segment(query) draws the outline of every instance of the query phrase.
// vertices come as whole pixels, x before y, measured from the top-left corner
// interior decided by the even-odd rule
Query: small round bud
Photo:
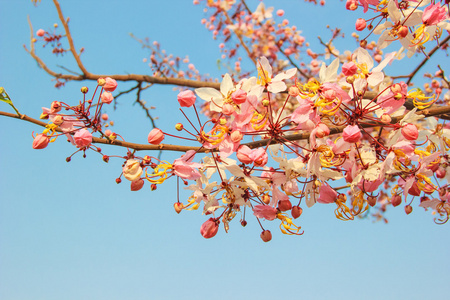
[[[103,86],[106,82],[107,81],[103,78],[98,78],[97,82],[99,86]]]
[[[372,207],[376,205],[377,201],[377,197],[373,196],[368,196],[367,200],[368,204]]]
[[[272,235],[270,231],[268,230],[264,230],[261,234],[260,236],[261,238],[264,242],[268,242],[272,239]]]
[[[151,187],[151,191],[153,191],[157,189],[157,185],[156,184],[152,184]]]
[[[391,119],[390,115],[386,114],[383,114],[380,119],[382,123],[387,124],[391,123],[392,119]]]
[[[300,206],[293,206],[291,212],[292,217],[295,219],[299,218],[301,215],[303,210],[302,209]]]
[[[267,205],[270,203],[270,196],[266,194],[262,197],[262,201]]]
[[[123,181],[119,178],[115,178],[117,179],[115,180],[117,184],[119,184]]]
[[[109,156],[105,155],[104,154],[102,158],[104,162],[108,163],[109,161]]]
[[[280,200],[278,203],[278,209],[281,211],[287,211],[292,209],[292,205],[290,201],[291,200]]]
[[[182,123],[178,123],[175,125],[175,129],[178,131],[184,130],[183,129],[184,127]]]
[[[399,195],[394,195],[392,199],[391,200],[391,204],[395,207],[401,204],[402,200],[401,196]]]
[[[183,207],[184,207],[182,203],[178,202],[174,203],[174,208],[177,214],[178,214],[182,211]]]
[[[350,84],[353,84],[355,80],[355,77],[353,76],[347,76],[346,78],[346,82]]]
[[[81,92],[84,94],[88,93],[88,89],[89,91],[88,87],[84,86],[81,88]]]
[[[246,220],[242,220],[241,222],[241,226],[245,227],[247,225],[247,221]]]
[[[367,40],[361,40],[360,43],[360,47],[365,48],[367,45]]]
[[[405,212],[408,216],[412,211],[413,209],[411,205],[406,205],[404,209],[405,209]]]
[[[265,100],[262,100],[262,104],[264,107],[268,107],[270,103],[271,102],[267,99],[263,99]]]

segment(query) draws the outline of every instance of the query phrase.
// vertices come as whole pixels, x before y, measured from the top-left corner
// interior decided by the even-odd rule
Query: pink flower
[[[354,62],[349,62],[342,65],[342,71],[345,76],[351,76],[357,73],[358,68]]]
[[[416,125],[409,123],[404,126],[403,126],[401,130],[401,134],[408,140],[416,140],[418,137],[418,130],[416,126]]]
[[[219,221],[214,219],[215,218],[210,218],[210,219],[203,223],[200,229],[200,232],[203,237],[207,239],[214,237],[217,233],[219,228]]]
[[[75,133],[73,137],[75,143],[78,148],[82,148],[87,147],[92,143],[92,135],[87,129],[83,128]]]
[[[361,139],[362,135],[360,130],[358,126],[356,125],[348,125],[343,131],[343,140],[349,143],[355,143],[359,141]]]
[[[32,145],[33,149],[42,149],[46,148],[49,142],[49,139],[47,135],[43,134],[38,134],[34,139],[33,143]]]
[[[181,107],[188,107],[193,106],[196,100],[196,97],[193,91],[189,90],[185,90],[185,91],[180,92],[177,97],[179,103]]]
[[[155,128],[151,130],[148,136],[148,143],[155,145],[157,145],[161,143],[164,139],[165,137],[163,133],[160,129],[156,128]]]
[[[245,164],[249,164],[253,162],[254,161],[250,158],[252,151],[248,146],[242,145],[244,146],[239,147],[238,151],[237,151],[236,155],[239,161]]]
[[[144,184],[144,180],[140,178],[139,179],[132,181],[131,184],[130,189],[131,187],[131,191],[137,191],[141,189],[142,189],[142,188]]]
[[[116,89],[117,85],[117,81],[109,77],[107,77],[103,80],[105,80],[105,84],[103,85],[103,89],[108,92],[112,92]]]
[[[359,18],[356,20],[355,27],[357,31],[361,31],[365,29],[366,27],[366,21],[364,19],[360,18]]]
[[[237,104],[241,104],[245,102],[247,98],[247,93],[241,89],[237,89],[239,90],[234,91],[231,96],[232,100]]]
[[[317,200],[317,202],[324,204],[334,203],[336,201],[337,197],[337,192],[332,188],[328,185],[329,184],[325,182],[320,186],[319,191],[319,197]]]
[[[43,37],[45,34],[45,30],[41,29],[39,29],[38,31],[37,29],[36,35],[40,37]]]
[[[174,172],[176,175],[184,179],[193,180],[195,180],[201,177],[201,175],[199,171],[198,172],[198,168],[202,167],[202,164],[193,162],[192,161],[196,153],[194,150],[188,150],[182,157],[175,160],[173,164]]]
[[[109,92],[103,92],[101,95],[101,99],[102,103],[109,104],[114,100],[114,99],[111,93]]]
[[[265,219],[271,221],[275,219],[277,215],[277,209],[271,206],[265,205],[255,205],[253,209],[253,213],[256,217]]]
[[[243,135],[240,130],[235,130],[231,133],[230,137],[232,142],[234,143],[238,143],[242,140],[243,136]]]
[[[447,17],[446,11],[444,6],[441,7],[439,4],[432,4],[426,8],[425,9],[422,16],[422,21],[424,25],[428,26],[435,25],[442,21],[446,19]]]
[[[250,159],[254,162],[255,166],[263,166],[267,164],[268,158],[267,152],[262,148],[257,148],[259,149],[254,149],[250,154]]]

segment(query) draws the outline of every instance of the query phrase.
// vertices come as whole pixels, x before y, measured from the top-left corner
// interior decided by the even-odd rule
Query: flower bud
[[[442,179],[446,176],[446,170],[444,168],[440,167],[436,170],[436,174],[435,172],[437,178]]]
[[[231,133],[230,138],[233,143],[237,143],[241,141],[243,137],[243,135],[239,130],[235,130]]]
[[[362,135],[360,130],[358,126],[356,125],[348,125],[348,126],[344,128],[343,132],[343,136],[342,134],[344,141],[345,141],[349,143],[355,143],[359,141],[361,139]]]
[[[330,134],[330,130],[329,130],[328,126],[323,123],[319,123],[317,126],[316,137],[321,138],[322,138],[329,135]]]
[[[421,192],[416,181],[414,181],[412,185],[408,191],[408,194],[415,196],[420,196]]]
[[[108,92],[112,92],[116,89],[117,85],[117,81],[109,77],[104,78],[105,82],[103,86],[103,89]]]
[[[391,123],[392,120],[390,115],[388,114],[383,114],[380,119],[381,122],[385,124],[387,124]]]
[[[267,206],[270,202],[270,200],[271,200],[269,195],[265,194],[262,198],[262,200]]]
[[[241,104],[245,102],[247,99],[247,93],[244,91],[240,89],[239,89],[235,91],[234,91],[231,96],[232,100],[237,104]]]
[[[183,130],[184,126],[182,125],[184,124],[178,123],[175,125],[175,129],[178,131],[179,131]]]
[[[78,148],[84,148],[89,146],[92,142],[92,135],[87,129],[83,128],[82,129],[77,131],[74,135],[73,138],[75,143]]]
[[[43,134],[38,134],[34,139],[32,146],[33,149],[42,149],[46,148],[49,142],[49,139],[47,135]]]
[[[217,234],[219,227],[219,221],[214,219],[215,218],[210,218],[210,219],[203,223],[200,229],[200,232],[203,237],[208,239],[213,237]]]
[[[37,29],[36,35],[40,37],[43,37],[45,34],[45,30],[41,29],[39,29],[38,31]]]
[[[404,126],[403,126],[401,130],[401,134],[408,140],[416,140],[418,137],[418,130],[416,126],[416,125],[409,123]]]
[[[108,163],[109,161],[109,156],[105,155],[104,154],[102,158],[104,162]]]
[[[81,88],[81,92],[84,94],[88,93],[88,89],[89,91],[88,87],[84,86]]]
[[[366,27],[366,23],[365,19],[359,18],[356,20],[355,27],[357,31],[361,31],[365,29]]]
[[[119,184],[123,181],[119,178],[115,178],[117,179],[115,180],[117,184]]]
[[[299,95],[300,92],[297,86],[292,86],[290,87],[288,92],[291,97],[295,97]]]
[[[404,209],[405,209],[405,212],[408,216],[412,211],[413,209],[411,205],[406,205]]]
[[[58,101],[53,101],[51,104],[51,113],[55,113],[60,111],[61,109],[61,103]]]
[[[394,195],[391,200],[391,204],[395,207],[401,204],[402,200],[401,196],[399,195]]]
[[[101,102],[105,104],[110,104],[114,99],[111,93],[106,91],[101,94]]]
[[[406,37],[409,31],[407,26],[401,26],[397,31],[397,35],[402,38]]]
[[[131,191],[136,191],[140,190],[143,186],[144,184],[144,180],[140,178],[140,179],[135,180],[131,182],[131,187],[130,185]]]
[[[264,230],[261,234],[260,236],[261,238],[264,242],[268,242],[272,239],[272,235],[270,231],[268,230]]]
[[[292,209],[292,205],[290,201],[291,200],[280,200],[278,203],[278,209],[281,211],[287,211]]]
[[[347,0],[346,3],[346,9],[349,10],[353,11],[357,9],[358,7],[358,5],[357,0]]]
[[[173,205],[176,212],[178,214],[182,211],[183,207],[184,207],[182,203],[178,202],[175,202],[174,205]]]
[[[157,185],[155,184],[151,184],[151,191],[153,191],[157,189]]]
[[[157,128],[155,128],[151,130],[148,136],[148,143],[155,145],[157,145],[161,143],[164,139],[165,136],[161,130]]]
[[[134,181],[140,178],[143,172],[143,171],[138,160],[134,159],[128,159],[125,165],[122,170],[125,178],[130,181]]]
[[[372,206],[372,207],[376,205],[377,201],[377,197],[373,196],[368,196],[367,201],[370,206]]]
[[[262,100],[262,104],[264,107],[268,107],[270,103],[271,102],[267,99],[263,99],[265,100]]]
[[[56,115],[53,119],[53,124],[54,124],[58,126],[60,126],[64,121],[63,117],[60,115]]]
[[[291,212],[292,217],[295,219],[299,218],[301,215],[303,210],[302,209],[300,206],[293,206]]]
[[[342,71],[345,76],[352,76],[356,74],[358,69],[358,68],[354,62],[347,62],[342,65]],[[353,80],[354,82],[354,77]]]
[[[106,82],[107,81],[103,78],[98,78],[97,82],[99,86],[103,86]]]
[[[241,226],[245,227],[247,225],[247,221],[246,220],[242,220],[241,222]]]
[[[233,106],[234,105],[228,104],[230,103],[225,103],[222,108],[222,113],[228,116],[232,115],[233,114],[235,110]]]
[[[179,103],[181,107],[188,107],[193,106],[196,100],[196,97],[193,91],[189,90],[185,90],[185,91],[180,92],[177,97]]]
[[[250,164],[253,162],[250,156],[252,152],[252,151],[249,147],[244,145],[244,146],[239,147],[238,151],[237,151],[236,155],[239,161],[245,164]]]

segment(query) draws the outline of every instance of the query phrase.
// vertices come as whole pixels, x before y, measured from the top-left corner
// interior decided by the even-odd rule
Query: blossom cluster
[[[344,220],[351,220],[366,213],[372,207],[397,206],[404,202],[406,212],[410,214],[415,198],[421,207],[430,208],[438,214],[437,222],[446,222],[450,215],[449,164],[450,132],[447,125],[440,123],[433,116],[426,119],[416,111],[431,106],[441,95],[426,96],[418,90],[409,90],[404,82],[394,83],[385,78],[382,69],[395,58],[395,53],[387,54],[382,62],[376,66],[366,50],[358,47],[348,62],[341,62],[337,59],[327,66],[322,64],[318,77],[304,82],[299,81],[295,67],[275,75],[267,58],[261,56],[256,63],[257,76],[242,79],[237,82],[228,74],[224,74],[219,90],[208,88],[181,91],[178,96],[178,104],[184,109],[192,109],[197,114],[195,103],[199,97],[216,116],[202,123],[198,114],[192,122],[182,110],[191,129],[181,123],[175,124],[175,129],[186,136],[178,137],[199,144],[171,163],[148,156],[140,157],[129,151],[125,157],[121,175],[128,180],[133,191],[141,189],[147,181],[153,190],[173,176],[183,181],[191,192],[186,202],[178,200],[174,205],[176,211],[201,209],[205,215],[211,216],[201,227],[201,233],[206,239],[216,235],[221,224],[227,232],[231,221],[239,214],[242,226],[246,226],[250,210],[258,220],[278,221],[282,234],[301,235],[304,231],[292,221],[300,217],[304,208],[318,204],[335,204],[335,217]],[[95,105],[93,98],[74,106],[54,101],[49,109],[44,108],[42,117],[51,120],[45,131],[34,138],[33,147],[37,149],[45,148],[57,135],[64,134],[81,151],[92,149],[101,153],[92,143],[92,133],[113,140],[117,135],[101,131],[101,106],[112,101],[110,93],[117,85],[113,78],[99,79],[100,95]],[[148,143],[160,146],[165,138],[177,136],[155,128],[148,135]],[[265,241],[271,240],[271,232],[263,228],[261,238]],[[415,108],[407,112],[405,102],[412,102]],[[285,98],[282,104],[277,103],[277,97]],[[63,107],[72,114],[61,114]],[[56,131],[58,125],[62,133]]]

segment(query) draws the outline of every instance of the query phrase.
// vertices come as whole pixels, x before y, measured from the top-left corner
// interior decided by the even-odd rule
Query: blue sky
[[[152,192],[147,185],[139,192],[130,192],[128,183],[117,185],[114,179],[120,175],[122,161],[112,159],[107,165],[93,152],[84,159],[78,154],[68,164],[64,159],[75,150],[61,138],[44,150],[33,150],[31,132],[42,130],[32,124],[2,117],[0,121],[0,300],[97,299],[275,299],[279,298],[310,299],[434,299],[447,294],[449,241],[448,225],[440,226],[434,224],[432,215],[415,206],[412,215],[406,215],[401,207],[388,211],[389,224],[367,220],[344,222],[335,219],[332,206],[319,205],[306,209],[299,221],[306,233],[299,237],[283,236],[274,224],[264,224],[273,232],[273,241],[264,244],[259,238],[260,230],[256,220],[251,219],[244,229],[235,220],[228,235],[221,229],[215,238],[206,241],[199,233],[200,226],[207,218],[199,212],[183,212],[178,216],[171,207],[176,200],[176,184],[173,179]],[[187,54],[200,71],[218,78],[224,70],[217,70],[218,44],[199,22],[205,16],[201,7],[192,5],[191,1],[133,1],[131,5],[123,1],[60,1],[65,15],[71,19],[70,24],[77,48],[86,47],[82,59],[89,70],[96,73],[151,73],[142,60],[148,54],[127,33],[159,41],[164,49],[182,57]],[[29,1],[1,1],[0,86],[4,86],[20,112],[36,118],[40,115],[42,106],[49,106],[54,99],[75,104],[80,98],[79,88],[84,85],[94,89],[94,83],[69,82],[63,89],[55,89],[51,80],[24,51],[23,44],[29,44],[28,14],[36,30],[40,28],[49,29],[58,21],[55,9],[48,0],[44,0],[36,9]],[[343,11],[344,4],[337,1],[327,10],[297,1],[278,1],[277,8],[284,8],[288,19],[302,28],[306,36],[312,38],[323,33],[324,27],[317,19],[336,21],[335,26],[353,28],[353,19],[344,22],[335,11]],[[128,141],[144,143],[151,126],[137,106],[131,106],[134,95],[121,97],[117,113],[110,108],[106,111],[116,123],[114,129],[125,136]],[[143,97],[158,108],[154,112],[159,127],[168,130],[183,117],[177,110],[176,93],[172,87],[154,87]],[[54,59],[46,48],[37,50],[53,69],[59,64],[75,70],[75,65],[68,55],[62,59]],[[162,157],[170,161],[176,158],[177,153],[165,153]],[[0,110],[12,112],[8,106],[0,103]],[[111,148],[105,152],[123,154],[120,150]],[[248,1],[253,9],[258,1]],[[128,85],[119,83],[119,89],[125,89]]]

